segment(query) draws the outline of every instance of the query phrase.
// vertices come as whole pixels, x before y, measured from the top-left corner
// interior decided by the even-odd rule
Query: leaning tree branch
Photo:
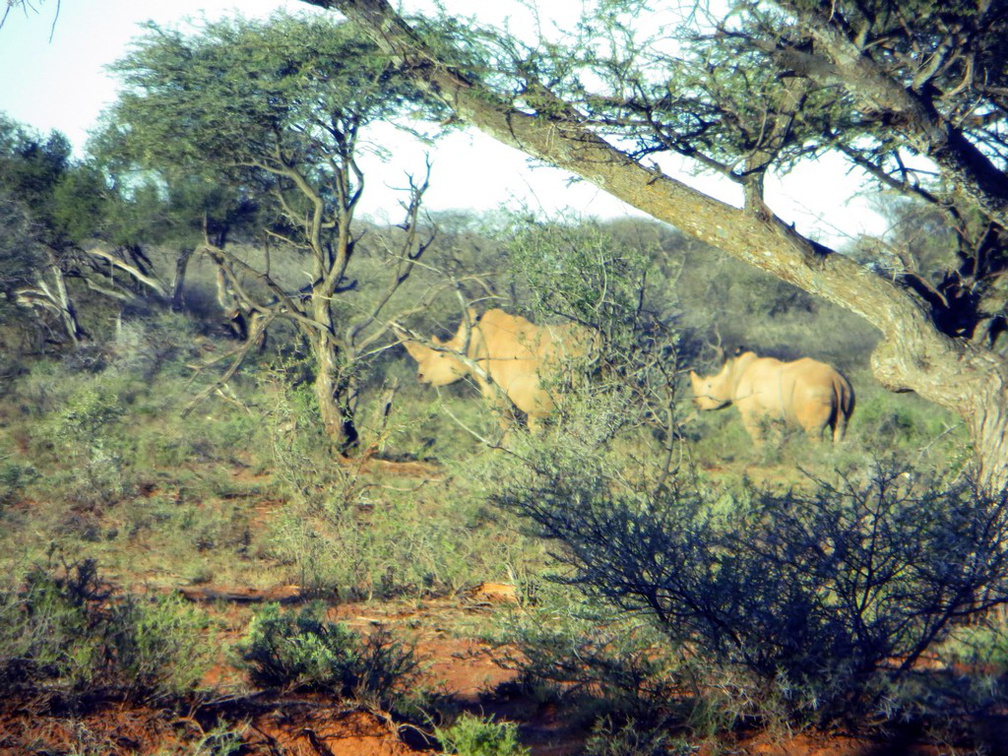
[[[150,289],[161,299],[168,299],[166,284],[153,274],[145,273],[139,266],[131,264],[112,253],[99,248],[93,248],[85,251],[87,255],[107,262],[114,267],[123,271]]]
[[[1008,228],[1008,176],[996,166],[953,124],[944,119],[926,96],[916,92],[895,79],[845,35],[813,11],[799,13],[801,19],[828,60],[814,63],[815,56],[805,55],[792,50],[788,51],[789,60],[797,61],[804,57],[806,65],[797,71],[821,83],[840,86],[864,106],[888,114],[896,127],[903,131],[921,153],[933,159],[953,178],[958,188],[965,193],[994,220]]]
[[[638,209],[787,282],[865,318],[885,335],[871,356],[874,376],[890,390],[912,390],[965,418],[975,444],[985,485],[1002,490],[1008,486],[1008,366],[997,355],[941,332],[922,303],[905,288],[799,234],[772,213],[755,215],[717,200],[651,167],[646,167],[599,136],[579,113],[545,87],[522,93],[529,108],[518,109],[513,102],[442,61],[384,0],[303,0],[313,5],[336,9],[361,26],[381,50],[412,75],[418,85],[447,104],[459,117],[500,141],[582,177]]]

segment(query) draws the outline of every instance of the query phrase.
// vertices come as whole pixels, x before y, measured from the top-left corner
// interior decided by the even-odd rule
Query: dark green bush
[[[900,705],[898,687],[913,676],[917,660],[958,623],[1008,600],[1008,502],[988,500],[965,484],[946,490],[919,489],[908,472],[878,467],[862,478],[849,476],[832,485],[821,481],[812,493],[750,491],[748,496],[727,503],[705,491],[672,481],[648,491],[553,443],[506,476],[497,501],[530,517],[544,536],[564,542],[559,557],[572,568],[567,580],[623,612],[648,616],[676,647],[687,649],[702,690],[739,715],[817,724],[881,714],[884,718],[910,715]]]
[[[27,571],[16,584],[0,588],[0,690],[4,695],[30,697],[36,700],[55,699],[73,707],[103,698],[153,701],[189,693],[198,683],[207,665],[202,649],[206,647],[201,631],[206,622],[195,610],[168,596],[148,601],[129,596],[117,598],[100,578],[94,560],[84,560],[58,570],[36,567]]]
[[[387,631],[381,630],[363,638],[343,625],[324,621],[325,606],[316,602],[297,612],[281,612],[277,604],[267,605],[252,621],[246,639],[239,647],[242,659],[254,683],[261,686],[329,691],[341,697],[386,702],[397,688],[408,684],[417,674],[418,662],[412,649],[393,639]]]

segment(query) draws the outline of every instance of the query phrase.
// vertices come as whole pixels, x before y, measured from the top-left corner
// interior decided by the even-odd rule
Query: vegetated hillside
[[[689,419],[688,396],[677,396],[686,427],[660,428],[626,382],[608,382],[563,404],[562,418],[540,438],[502,431],[471,385],[435,390],[417,383],[413,364],[392,339],[365,364],[358,415],[362,449],[344,461],[335,456],[319,424],[310,386],[312,365],[298,339],[278,326],[226,381],[217,382],[241,344],[215,301],[215,269],[194,259],[179,313],[153,304],[111,308],[104,299],[79,299],[93,340],[84,346],[8,353],[0,404],[0,561],[8,578],[0,591],[0,673],[7,707],[0,715],[0,748],[77,751],[245,750],[265,753],[287,745],[309,752],[434,750],[489,740],[503,753],[684,753],[706,740],[734,748],[756,726],[879,734],[870,723],[907,721],[957,743],[990,745],[1005,699],[991,679],[1004,671],[1004,625],[981,623],[964,598],[1000,589],[998,574],[928,571],[937,555],[997,553],[1002,523],[973,528],[984,509],[957,486],[963,445],[940,412],[872,389],[864,367],[873,334],[820,303],[810,303],[651,222],[621,221],[545,237],[563,244],[588,239],[594,251],[639,252],[654,263],[646,275],[646,305],[679,331],[680,369],[716,366],[712,342],[790,357],[805,353],[840,365],[855,379],[859,400],[848,444],[810,449],[798,436],[764,450],[753,449],[732,411]],[[500,219],[453,219],[390,309],[418,332],[445,335],[456,328],[463,299],[548,319],[534,299]],[[374,299],[389,229],[372,228],[361,243],[357,277],[338,306],[357,311]],[[108,730],[112,708],[134,728],[126,745]],[[304,273],[290,259],[271,274],[294,285]],[[929,663],[894,668],[892,659],[912,657],[923,643]],[[848,604],[831,599],[849,587],[865,599]],[[957,611],[978,621],[967,628],[947,622]],[[520,729],[485,720],[488,711],[521,725]],[[837,558],[820,564],[823,537]],[[239,250],[251,258],[266,252],[249,243]],[[151,263],[171,269],[168,249]],[[5,325],[16,336],[33,321]]]

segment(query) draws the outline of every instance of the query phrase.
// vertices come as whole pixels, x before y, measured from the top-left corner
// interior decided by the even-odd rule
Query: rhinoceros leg
[[[796,413],[799,423],[813,443],[820,443],[825,430],[828,426],[833,433],[833,437],[835,440],[835,429],[836,411],[831,402],[823,401],[813,401],[800,408],[796,408]]]
[[[837,409],[833,427],[833,442],[838,443],[842,441],[845,435],[848,421],[848,417],[842,410]]]
[[[755,446],[759,447],[763,445],[764,435],[765,416],[746,406],[740,404],[739,409],[743,425],[750,436]]]

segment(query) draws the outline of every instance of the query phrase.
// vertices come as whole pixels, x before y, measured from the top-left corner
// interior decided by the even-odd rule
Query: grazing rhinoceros
[[[402,343],[418,364],[418,380],[433,386],[444,386],[469,375],[475,380],[485,400],[498,410],[505,410],[508,400],[525,414],[528,427],[533,431],[555,406],[548,381],[565,360],[586,355],[592,342],[588,330],[576,324],[537,326],[521,316],[512,315],[500,309],[492,309],[479,316],[470,308],[453,338],[443,342],[436,337],[431,338],[432,347],[413,339],[396,328]]]
[[[825,428],[830,427],[834,443],[842,439],[855,404],[854,392],[848,380],[836,369],[830,365],[808,358],[786,363],[773,358],[761,357],[750,351],[745,351],[728,360],[718,374],[704,378],[690,370],[695,405],[702,410],[716,410],[734,403],[738,407],[744,426],[756,444],[761,443],[764,424],[769,421],[800,427],[815,441],[819,441]]]

